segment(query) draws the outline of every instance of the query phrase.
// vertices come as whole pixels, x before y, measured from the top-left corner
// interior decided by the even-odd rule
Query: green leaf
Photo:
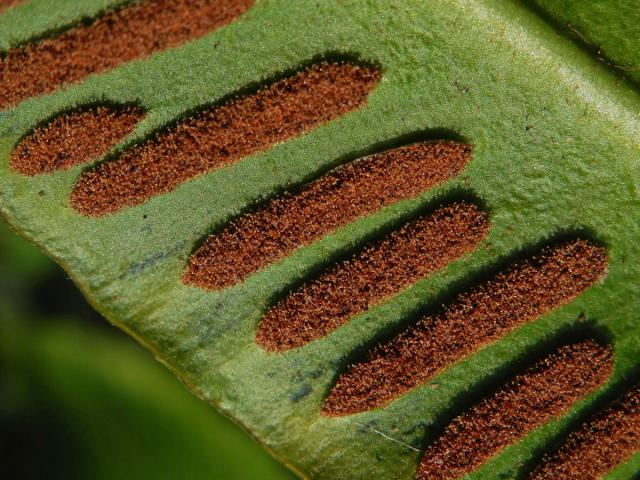
[[[531,5],[538,8],[541,15],[545,15],[554,23],[560,31],[566,33],[573,41],[582,46],[596,58],[606,64],[608,68],[621,77],[626,77],[636,84],[636,90],[640,79],[640,54],[638,48],[640,41],[640,26],[637,21],[637,5],[623,0],[609,0],[605,2],[594,0],[579,2],[564,0],[532,0]]]
[[[12,225],[61,263],[99,312],[144,344],[198,395],[239,422],[286,464],[304,477],[329,479],[414,478],[422,454],[457,414],[476,404],[558,345],[588,336],[613,347],[615,368],[608,381],[495,455],[470,474],[471,478],[523,478],[573,429],[636,383],[640,350],[637,300],[640,296],[640,174],[640,101],[633,82],[620,82],[618,69],[597,60],[547,20],[558,14],[560,2],[549,2],[550,13],[516,2],[500,0],[306,1],[262,0],[233,23],[192,42],[100,74],[46,96],[34,97],[2,112],[0,120],[0,209]],[[368,351],[477,286],[543,248],[580,237],[606,250],[607,268],[600,280],[495,339],[483,342],[383,406],[348,415],[332,415],[323,410],[326,399],[348,366],[366,360]],[[424,140],[452,140],[472,145],[472,157],[460,175],[380,209],[373,210],[287,254],[230,287],[210,290],[182,282],[191,258],[208,237],[287,191],[296,192],[331,169],[370,154]],[[94,216],[71,201],[79,181],[175,131],[176,125],[230,104],[237,94],[251,95],[322,60],[380,70],[380,79],[363,102],[294,133],[246,151],[231,161],[185,176],[185,182]],[[488,214],[489,230],[479,246],[423,278],[372,303],[329,334],[298,348],[273,353],[256,343],[256,333],[266,312],[302,284],[319,279],[322,273],[420,215],[432,213],[440,204],[463,201],[476,204]],[[12,151],[27,134],[62,113],[97,105],[136,105],[147,114],[134,131],[96,167],[96,159],[50,174],[26,176],[11,168]],[[35,0],[0,16],[0,44],[7,47],[56,30],[117,1],[100,0],[62,1],[57,16],[44,16],[47,0]],[[601,43],[607,57],[628,66],[633,47],[615,48],[616,4],[611,1],[610,17],[602,16],[597,30],[589,13],[570,21],[591,46]],[[640,456],[628,457],[610,478],[628,478],[640,465]],[[635,10],[626,14],[630,25],[638,24]]]
[[[242,480],[246,478],[283,479],[292,477],[236,426],[190,394],[180,382],[125,336],[113,330],[92,328],[92,319],[76,317],[79,310],[68,293],[72,286],[58,288],[54,295],[63,292],[64,312],[75,312],[73,320],[47,312],[46,299],[24,297],[30,292],[41,292],[67,280],[53,262],[34,246],[28,244],[0,222],[0,364],[0,449],[3,458],[0,474],[3,478],[136,479],[149,476],[169,480],[186,475],[194,479],[206,479],[222,474],[227,478]]]

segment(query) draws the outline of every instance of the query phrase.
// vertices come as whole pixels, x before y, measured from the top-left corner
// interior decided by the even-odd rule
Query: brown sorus
[[[243,215],[218,233],[211,235],[191,259],[183,278],[184,282],[208,289],[221,289],[235,284],[262,268],[290,254],[299,247],[309,244],[364,215],[370,214],[401,200],[417,196],[429,188],[459,174],[471,157],[471,148],[464,144],[440,141],[414,144],[373,155],[348,164],[328,173],[295,193],[285,193],[253,212]]]
[[[113,161],[104,164],[80,179],[71,196],[72,204],[77,211],[86,215],[98,216],[117,211],[123,207],[141,204],[151,196],[170,191],[186,180],[232,163],[311,129],[364,105],[369,94],[379,81],[380,73],[376,69],[343,62],[320,62],[292,76],[263,87],[256,93],[236,98],[198,114],[132,148]]]
[[[5,10],[11,7],[16,6],[20,4],[25,2],[27,0],[0,0],[0,13],[1,13]]]
[[[324,273],[293,291],[269,310],[260,324],[256,342],[269,351],[280,351],[300,346],[326,335],[346,322],[352,317],[372,307],[473,249],[485,235],[488,229],[487,216],[474,205],[464,202],[458,202],[439,208],[433,213],[411,222],[367,247],[351,258],[337,264]]]
[[[176,46],[189,40],[200,37],[213,30],[229,23],[254,5],[254,0],[144,0],[134,4],[110,11],[89,23],[72,28],[54,37],[19,46],[8,51],[0,60],[0,109],[8,107],[30,97],[52,92],[64,85],[79,81],[91,74],[103,72],[129,61],[148,56],[155,52]]]
[[[364,360],[351,366],[338,380],[325,402],[323,412],[327,415],[347,415],[383,406],[430,378],[443,369],[486,345],[499,339],[511,331],[553,309],[570,302],[604,275],[608,263],[604,249],[588,241],[579,239],[544,248],[539,254],[515,263],[504,272],[458,296],[450,304],[434,314],[424,317],[395,338],[374,348]]]
[[[136,124],[143,118],[143,112],[134,106],[118,107],[99,106],[83,110],[62,114],[45,125],[37,128],[23,139],[13,151],[10,162],[11,167],[22,174],[32,176],[66,169],[102,156],[119,141],[132,132]]]
[[[611,350],[592,341],[585,341],[562,347],[554,353],[538,362],[487,398],[455,419],[435,442],[427,448],[418,469],[416,480],[452,480],[461,478],[474,470],[508,446],[549,421],[566,413],[573,404],[595,390],[607,380],[613,368]],[[543,477],[556,479],[564,477]]]
[[[634,452],[640,450],[640,388],[636,387],[616,402],[587,422],[578,430],[572,433],[562,447],[554,454],[545,456],[542,463],[531,475],[531,480],[596,480],[605,477],[608,472],[631,457]]]
[[[286,140],[343,115],[364,105],[369,94],[378,83],[380,72],[374,68],[343,62],[322,62],[313,65],[294,75],[266,86],[255,93],[235,98],[198,114],[130,149],[114,160],[103,164],[80,179],[71,196],[72,205],[80,213],[91,216],[101,216],[128,206],[138,205],[155,195],[171,191],[186,180],[235,162],[244,157],[266,149],[276,143]]]

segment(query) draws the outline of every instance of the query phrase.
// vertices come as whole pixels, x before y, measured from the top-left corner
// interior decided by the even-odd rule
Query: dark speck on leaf
[[[307,383],[301,385],[299,389],[292,394],[291,393],[290,400],[293,402],[297,402],[307,396],[311,393],[312,389],[311,385]]]

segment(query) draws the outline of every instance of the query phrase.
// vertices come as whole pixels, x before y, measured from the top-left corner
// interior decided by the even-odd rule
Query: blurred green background
[[[110,325],[93,311],[61,269],[37,249],[20,238],[0,220],[0,478],[4,480],[59,479],[81,480],[186,479],[232,480],[239,479],[290,480],[294,478],[242,430],[189,393],[184,386],[129,337]]]

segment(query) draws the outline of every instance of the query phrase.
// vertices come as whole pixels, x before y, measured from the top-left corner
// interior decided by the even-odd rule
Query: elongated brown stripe
[[[102,156],[119,141],[132,132],[135,126],[143,117],[142,111],[135,107],[114,108],[105,106],[100,106],[85,110],[68,113],[58,117],[46,125],[38,128],[20,142],[12,154],[10,164],[13,169],[25,175],[36,175],[66,169],[70,167]]]
[[[640,449],[640,388],[634,388],[611,406],[583,425],[581,429],[570,435],[566,442],[555,454],[545,457],[542,464],[534,471],[531,480],[595,480],[603,478],[613,468],[630,458],[632,454]]]
[[[610,349],[599,345],[591,340],[562,347],[553,354],[538,362],[522,374],[517,376],[498,391],[455,419],[433,445],[427,448],[417,472],[417,480],[452,480],[461,478],[523,437],[528,433],[554,418],[565,414],[572,404],[592,392],[606,381],[612,371],[613,363]]]
[[[80,214],[99,216],[145,202],[149,197],[172,190],[186,180],[235,162],[244,157],[265,149],[343,115],[364,105],[370,92],[377,84],[381,74],[375,69],[343,62],[337,63],[322,62],[309,67],[294,75],[265,87],[254,94],[237,98],[199,114],[125,152],[118,158],[85,175],[77,184],[71,196],[72,205]]]
[[[551,310],[569,302],[604,275],[608,263],[604,249],[584,240],[575,240],[544,249],[537,255],[515,264],[489,281],[461,294],[450,304],[437,313],[424,318],[394,339],[373,349],[365,360],[352,366],[339,377],[336,385],[326,400],[323,411],[328,415],[346,415],[385,405],[423,382],[443,369],[489,343],[499,339],[509,332]]]
[[[370,214],[398,201],[416,196],[433,186],[459,174],[471,157],[471,148],[464,144],[440,141],[410,145],[374,155],[346,165],[327,174],[307,186],[298,193],[287,193],[271,201],[259,210],[242,216],[219,233],[210,236],[192,258],[183,277],[184,282],[208,289],[220,289],[236,283],[269,264],[285,257],[301,246],[307,245],[338,228],[366,214]]]
[[[8,51],[5,57],[0,59],[0,109],[13,105],[29,97],[52,92],[64,85],[76,82],[93,73],[100,73],[125,63],[180,44],[203,35],[230,22],[254,5],[254,0],[143,0],[132,5],[108,12],[87,25],[81,25],[66,31],[56,37],[27,44]]]
[[[340,263],[291,293],[267,312],[260,325],[257,336],[257,343],[271,351],[280,351],[300,346],[326,335],[348,321],[351,317],[368,309],[473,249],[486,234],[488,227],[486,215],[471,204],[461,202],[439,208],[435,213],[412,222],[371,245],[350,259]]]
[[[0,13],[11,7],[15,6],[19,4],[24,3],[29,0],[0,0]]]

